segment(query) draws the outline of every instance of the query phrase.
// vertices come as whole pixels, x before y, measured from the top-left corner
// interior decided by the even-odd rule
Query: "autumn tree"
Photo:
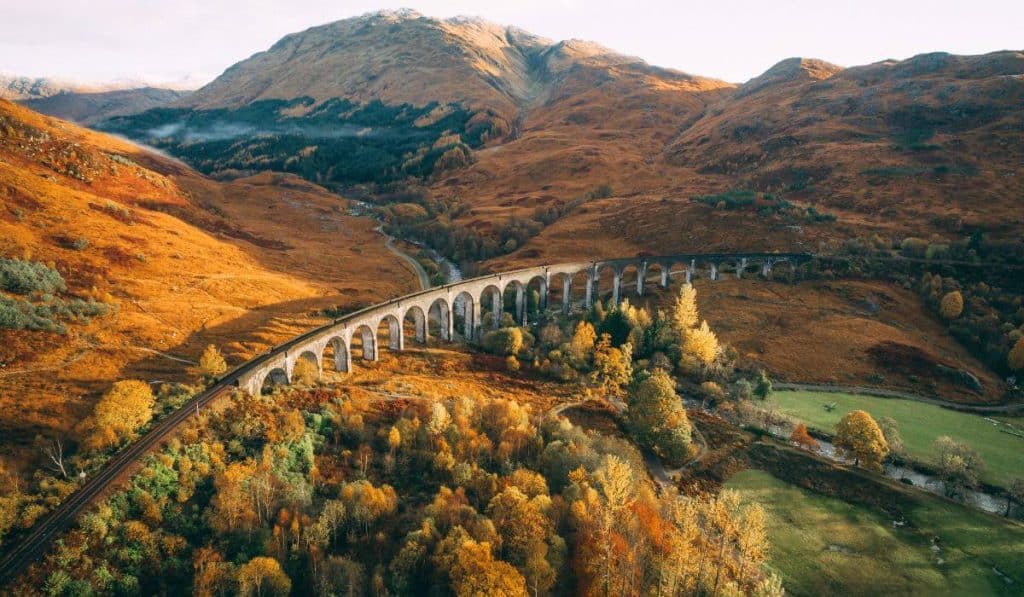
[[[194,575],[193,584],[193,594],[197,597],[212,597],[229,593],[233,589],[236,576],[236,572],[233,565],[225,560],[223,554],[211,547],[202,547],[194,551],[193,558]]]
[[[490,543],[478,542],[470,539],[465,541],[459,546],[450,569],[451,587],[457,597],[524,597],[528,596],[525,580],[521,573],[509,563],[494,559]]]
[[[680,287],[679,292],[674,303],[671,313],[672,326],[678,339],[682,342],[691,330],[697,326],[699,319],[699,315],[696,300],[696,289],[690,284],[685,284]]]
[[[682,349],[684,356],[688,356],[692,357],[705,366],[710,366],[718,355],[719,345],[717,337],[713,331],[711,331],[706,321],[703,321],[700,326],[689,330],[683,340]]]
[[[945,294],[942,298],[940,304],[940,314],[944,319],[951,320],[958,318],[961,314],[963,310],[964,304],[963,296],[959,290],[955,290]]]
[[[292,584],[290,579],[285,573],[276,559],[262,556],[257,556],[238,568],[238,584],[239,594],[245,596],[261,597],[265,595],[270,596],[289,596]]]
[[[366,479],[343,484],[340,493],[340,499],[351,518],[362,525],[364,532],[368,534],[370,524],[383,517],[394,513],[397,508],[397,492],[389,485],[375,486]]]
[[[816,451],[819,446],[818,442],[814,437],[809,434],[807,427],[804,423],[799,423],[794,428],[790,436],[790,441],[802,448],[811,451]]]
[[[853,458],[855,466],[862,466],[873,469],[879,469],[889,449],[882,431],[870,414],[862,410],[857,410],[849,413],[841,419],[835,428],[835,446],[845,455],[849,458]]]
[[[986,467],[984,460],[969,444],[955,440],[947,436],[941,436],[933,443],[932,450],[934,454],[935,464],[940,476],[945,483],[947,496],[951,497],[962,496],[967,489],[976,487]]]
[[[597,337],[596,332],[592,324],[586,321],[580,321],[576,326],[574,333],[568,347],[568,353],[573,360],[578,365],[583,365],[588,364],[592,356]]]
[[[546,495],[539,495],[530,499],[514,485],[493,497],[487,507],[487,513],[502,539],[500,548],[502,557],[523,572],[528,585],[534,594],[547,591],[555,582],[556,572],[547,560],[548,548],[547,541],[553,531],[553,524],[544,512],[550,505],[551,499]]]
[[[201,356],[194,370],[194,373],[206,379],[213,379],[223,374],[227,371],[227,365],[225,359],[215,345],[209,344]]]
[[[889,448],[890,455],[901,455],[904,449],[904,445],[897,420],[887,416],[879,419],[878,423]]]
[[[613,395],[619,395],[622,387],[629,382],[632,376],[632,347],[627,343],[618,348],[612,346],[611,339],[607,334],[602,334],[595,347],[594,353],[593,378],[602,389]]]
[[[123,380],[115,383],[111,389],[100,399],[95,408],[92,420],[92,430],[86,441],[87,446],[94,449],[104,449],[115,445],[124,439],[131,437],[136,431],[151,420],[155,400],[149,384],[138,380]]]
[[[627,418],[631,429],[641,444],[647,447],[670,463],[677,465],[683,463],[688,455],[691,438],[691,426],[685,410],[675,390],[672,378],[664,371],[658,370],[638,383],[629,394]]]
[[[258,524],[259,517],[250,487],[251,480],[256,476],[257,470],[256,463],[251,460],[229,464],[214,480],[215,495],[211,501],[209,520],[214,529],[223,532],[230,532],[238,530],[250,530]]]

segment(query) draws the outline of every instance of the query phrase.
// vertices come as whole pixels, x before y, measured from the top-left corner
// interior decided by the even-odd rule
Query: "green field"
[[[923,462],[931,461],[931,446],[938,436],[947,435],[958,440],[965,441],[981,454],[987,465],[987,470],[983,478],[987,482],[1006,487],[1012,478],[1024,477],[1024,438],[1001,431],[1015,429],[1005,422],[993,423],[978,415],[963,413],[915,401],[838,393],[801,391],[776,391],[769,402],[777,410],[820,430],[832,433],[835,425],[844,415],[854,410],[865,410],[877,419],[888,415],[897,421],[909,456]],[[829,413],[823,405],[835,403],[837,407]]]
[[[884,513],[811,492],[779,480],[763,471],[747,470],[732,477],[725,486],[740,491],[744,501],[760,502],[767,509],[770,543],[769,566],[782,574],[788,593],[801,595],[1019,595],[1024,581],[1024,527],[928,496],[920,496],[917,507],[904,514],[908,524],[898,529]],[[993,566],[1013,579],[1010,585],[993,570]]]

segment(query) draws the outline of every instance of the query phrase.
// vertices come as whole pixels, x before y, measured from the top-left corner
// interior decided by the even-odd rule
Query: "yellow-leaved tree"
[[[91,431],[85,441],[86,446],[93,449],[104,449],[110,447],[131,436],[140,428],[151,420],[153,413],[154,397],[150,387],[147,383],[137,380],[124,380],[115,383],[96,405],[91,422]]]
[[[259,556],[242,565],[238,571],[238,584],[239,594],[247,597],[252,596],[276,595],[285,596],[290,595],[292,582],[281,567],[279,562],[274,558]]]
[[[717,337],[714,332],[710,329],[706,321],[703,321],[700,327],[689,330],[684,338],[682,348],[683,354],[695,358],[701,363],[706,366],[714,362],[719,350],[719,345]]]
[[[855,465],[873,469],[879,469],[882,462],[888,453],[889,449],[882,430],[870,414],[862,410],[857,410],[849,413],[843,417],[835,427],[835,446],[849,457],[854,459]]]
[[[617,395],[621,393],[623,386],[629,382],[633,375],[632,362],[632,347],[628,342],[617,348],[611,345],[611,337],[607,334],[602,334],[594,349],[594,364],[593,379],[600,387],[610,394]]]
[[[206,378],[215,378],[221,375],[227,371],[227,365],[225,360],[215,345],[209,344],[201,356],[194,370],[195,373]]]
[[[486,542],[478,542],[470,539],[463,542],[457,551],[449,573],[453,592],[459,597],[491,596],[496,597],[524,597],[528,595],[524,578],[518,570],[506,562],[494,558],[490,544]]]
[[[946,293],[942,298],[940,304],[940,314],[944,319],[951,320],[958,318],[962,313],[964,305],[963,297],[960,291],[957,290]]]
[[[696,291],[691,284],[684,284],[680,289],[672,310],[672,327],[681,342],[687,335],[690,330],[697,326],[699,319],[699,315],[696,300]]]
[[[574,361],[581,364],[588,362],[593,353],[595,343],[597,338],[595,329],[591,323],[584,321],[580,321],[577,325],[569,345],[569,354]]]

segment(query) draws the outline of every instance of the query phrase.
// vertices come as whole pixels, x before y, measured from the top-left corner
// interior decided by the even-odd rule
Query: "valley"
[[[966,56],[934,52],[846,67],[808,56],[785,59],[739,84],[657,65],[586,40],[556,40],[477,17],[436,18],[400,8],[298,29],[232,65],[197,90],[177,90],[127,83],[89,85],[42,77],[0,76],[0,351],[0,593],[7,595],[641,595],[1015,595],[1024,583],[1024,472],[1019,457],[1024,430],[1024,185],[1024,51],[1008,49]]]

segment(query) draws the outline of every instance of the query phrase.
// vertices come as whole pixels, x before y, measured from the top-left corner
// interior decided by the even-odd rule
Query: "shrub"
[[[300,358],[296,362],[293,368],[292,375],[292,383],[303,386],[311,386],[315,384],[319,378],[319,372],[317,364],[307,358]]]
[[[489,332],[483,337],[483,344],[486,350],[495,354],[502,355],[515,355],[522,349],[524,342],[523,335],[521,329],[516,327],[507,327]]]
[[[521,365],[519,361],[516,356],[512,355],[508,355],[505,360],[505,366],[507,371],[512,372],[516,372],[521,369]]]
[[[66,285],[59,272],[41,263],[12,259],[0,258],[0,288],[8,292],[19,294],[28,294],[34,292],[49,293],[60,292],[66,290]]]

